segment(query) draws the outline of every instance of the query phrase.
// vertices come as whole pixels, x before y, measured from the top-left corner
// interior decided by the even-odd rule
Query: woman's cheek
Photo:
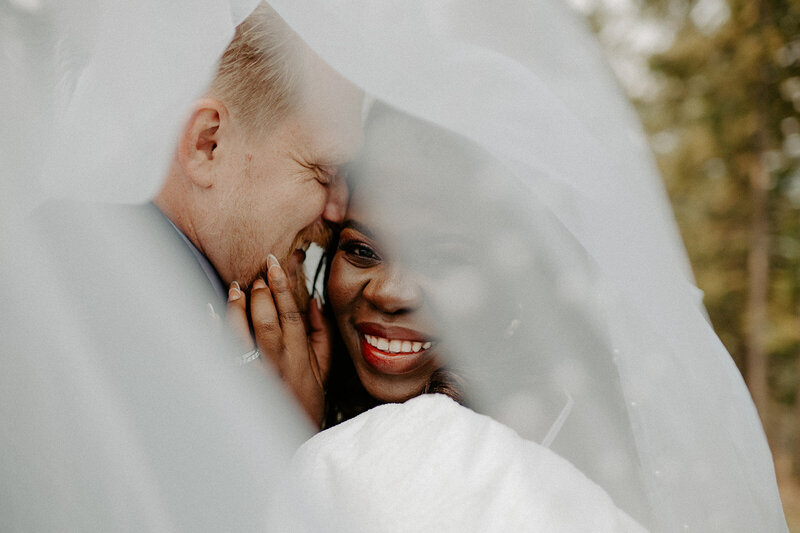
[[[328,294],[333,312],[341,333],[346,338],[353,327],[352,317],[359,304],[363,273],[337,254],[334,258],[331,267],[331,273],[328,284]]]

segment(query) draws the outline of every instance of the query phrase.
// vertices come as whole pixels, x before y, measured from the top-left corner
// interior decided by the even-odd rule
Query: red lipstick
[[[356,324],[356,328],[362,335],[365,334],[391,339],[426,342],[434,340],[428,334],[407,328],[394,326],[385,326],[381,324],[368,322],[361,322]]]
[[[359,333],[361,352],[366,362],[377,371],[384,374],[398,375],[408,373],[421,366],[431,357],[430,352],[432,341],[427,334],[406,328],[391,326],[385,326],[375,323],[360,323],[355,326]]]

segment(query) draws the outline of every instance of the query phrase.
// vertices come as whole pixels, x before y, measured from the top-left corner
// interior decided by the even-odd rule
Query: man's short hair
[[[301,41],[299,37],[268,4],[262,2],[237,28],[234,37],[219,62],[217,73],[209,89],[209,96],[220,99],[228,108],[229,112],[242,123],[249,133],[262,133],[288,115],[294,108],[299,98],[299,88],[304,67]]]

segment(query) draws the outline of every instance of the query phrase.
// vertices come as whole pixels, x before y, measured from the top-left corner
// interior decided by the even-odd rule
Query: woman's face
[[[385,239],[392,234],[384,220],[358,205],[358,195],[354,195],[343,225],[338,246],[332,261],[328,289],[329,296],[340,332],[362,384],[372,397],[385,402],[401,402],[421,393],[429,381],[432,373],[441,366],[436,356],[438,345],[433,317],[424,287],[427,280],[401,263],[375,239],[376,233]]]

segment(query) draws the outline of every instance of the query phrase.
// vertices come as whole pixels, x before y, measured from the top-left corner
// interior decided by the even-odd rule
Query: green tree
[[[800,194],[798,111],[800,99],[800,2],[781,0],[662,0],[642,3],[643,16],[668,15],[676,30],[674,41],[668,50],[650,57],[650,65],[658,90],[637,102],[653,141],[676,213],[713,325],[743,372],[770,435],[776,434],[769,415],[772,402],[793,401],[797,395],[797,361],[793,361],[792,376],[788,379],[788,354],[798,354],[800,296],[798,214]]]

